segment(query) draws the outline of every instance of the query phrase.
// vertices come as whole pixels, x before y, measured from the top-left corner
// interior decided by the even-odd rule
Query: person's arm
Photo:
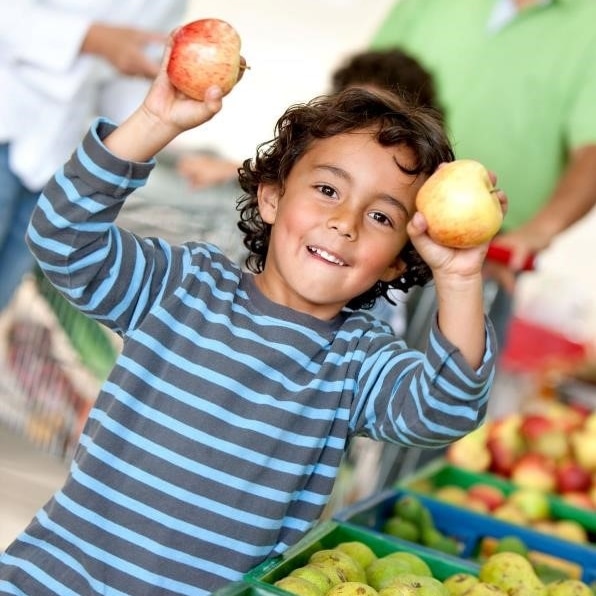
[[[227,182],[237,177],[238,171],[240,164],[236,162],[217,155],[212,155],[205,153],[197,153],[181,155],[177,162],[176,167],[177,172],[188,181],[191,188],[196,189],[201,189],[210,187]]]
[[[0,27],[0,50],[13,60],[36,67],[44,71],[67,72],[82,53],[95,55],[107,61],[122,74],[150,78],[155,77],[159,69],[159,62],[151,59],[145,51],[152,44],[163,45],[168,37],[164,34],[131,27],[123,27],[101,22],[95,22],[81,12],[44,6],[43,4],[29,0],[21,0],[17,3],[10,3],[3,12]]]
[[[408,234],[419,253],[432,270],[438,302],[438,327],[446,339],[457,348],[472,369],[478,368],[482,363],[486,350],[486,319],[484,314],[483,265],[488,249],[488,242],[475,247],[464,249],[449,248],[433,242],[426,232],[427,226],[424,216],[417,212],[408,224]],[[507,211],[507,196],[500,189],[497,193],[503,212]],[[491,172],[491,178],[494,184],[497,180]]]
[[[95,22],[90,24],[80,48],[80,52],[97,55],[108,62],[124,75],[152,78],[156,76],[159,70],[159,62],[154,61],[147,53],[147,48],[152,44],[163,45],[168,37],[158,32],[147,31],[130,27],[121,27],[99,22]]]
[[[497,280],[504,287],[512,293],[515,285],[516,275],[529,255],[538,253],[551,245],[555,238],[589,213],[596,203],[596,143],[576,149],[571,155],[569,163],[549,200],[532,219],[520,227],[498,236],[496,242],[510,250],[512,255],[507,266],[494,263],[487,263],[486,272],[488,276]]]

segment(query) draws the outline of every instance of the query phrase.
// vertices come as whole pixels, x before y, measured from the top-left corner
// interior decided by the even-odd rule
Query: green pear
[[[512,535],[501,537],[495,548],[495,553],[502,552],[514,552],[524,556],[528,556],[528,548],[521,538],[518,537],[518,536]]]
[[[428,528],[422,534],[422,542],[424,545],[434,549],[448,554],[457,555],[460,549],[459,545],[456,539],[445,534],[435,528]]]
[[[412,596],[450,596],[448,589],[444,586],[442,582],[435,578],[423,575],[419,575],[412,573],[404,573],[395,578],[381,590],[382,596],[397,596],[401,592],[403,595],[403,587],[411,591],[406,593]],[[390,590],[398,590],[393,592],[391,594]]]
[[[555,581],[547,585],[547,596],[594,596],[594,593],[590,587],[585,583],[579,580],[573,579],[566,579]]]
[[[309,563],[316,565],[331,565],[335,567],[345,579],[342,581],[349,581],[366,582],[366,575],[362,566],[349,555],[342,551],[334,548],[332,549],[324,549],[317,551],[310,556]]]
[[[479,583],[479,579],[475,576],[471,574],[463,572],[459,572],[452,575],[443,580],[443,584],[447,587],[451,596],[460,596],[469,589],[476,584]]]
[[[398,562],[404,568],[404,572],[410,573],[418,575],[432,577],[432,570],[423,558],[416,554],[406,551],[395,551],[384,557],[394,562]]]
[[[278,580],[274,584],[275,586],[298,596],[323,596],[326,594],[316,586],[310,582],[302,578],[289,575]]]
[[[546,596],[546,587],[536,574],[532,565],[526,557],[517,553],[509,552],[500,552],[492,555],[481,565],[478,576],[481,582],[493,584],[511,596],[515,593],[526,596]]]
[[[432,572],[424,560],[412,553],[399,551],[379,558],[372,562],[366,569],[366,573],[367,583],[378,591],[385,587],[395,578],[405,573],[413,573],[419,575],[432,576]]]
[[[428,509],[417,496],[410,494],[400,496],[393,505],[393,512],[395,516],[413,523],[421,532],[428,528],[433,528],[434,524],[431,513]]]
[[[417,543],[421,540],[420,531],[415,523],[397,516],[394,516],[387,519],[383,526],[382,531],[386,534],[405,540]]]
[[[377,557],[373,550],[366,544],[360,541],[348,541],[337,544],[335,548],[346,553],[359,563],[364,570],[371,562],[377,558]]]
[[[366,583],[358,582],[344,582],[336,585],[327,592],[326,596],[378,596],[378,592]]]
[[[465,592],[465,596],[508,596],[508,593],[504,591],[498,587],[492,584],[483,582],[478,582],[472,586]],[[522,594],[518,595],[522,596]]]
[[[290,572],[289,576],[294,577],[299,577],[308,581],[316,586],[325,594],[335,585],[329,575],[324,572],[321,568],[309,564],[295,569]]]

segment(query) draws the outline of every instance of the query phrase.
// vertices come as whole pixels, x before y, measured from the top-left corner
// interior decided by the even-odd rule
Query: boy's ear
[[[398,278],[405,272],[407,268],[407,264],[403,261],[401,257],[398,255],[395,260],[392,264],[388,266],[381,276],[379,281],[390,282]]]
[[[257,192],[257,196],[260,216],[264,222],[272,225],[275,222],[280,194],[279,186],[271,183],[260,183]]]

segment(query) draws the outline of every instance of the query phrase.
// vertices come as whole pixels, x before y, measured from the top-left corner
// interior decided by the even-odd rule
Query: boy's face
[[[277,185],[262,185],[259,189],[259,208],[263,220],[272,225],[270,243],[264,270],[257,278],[257,285],[271,300],[322,319],[331,319],[353,298],[369,289],[379,280],[389,281],[399,276],[405,267],[398,256],[408,238],[405,227],[415,211],[415,196],[424,179],[405,175],[395,162],[410,166],[411,151],[404,147],[384,147],[377,143],[369,131],[342,134],[314,142],[310,149],[296,162],[287,179],[283,196]]]

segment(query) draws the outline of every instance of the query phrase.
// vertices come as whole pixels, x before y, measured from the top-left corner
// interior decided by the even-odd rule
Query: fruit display
[[[362,527],[396,539],[479,563],[494,552],[506,550],[522,553],[532,562],[541,578],[554,577],[589,580],[596,577],[596,546],[589,542],[594,535],[573,519],[549,521],[554,527],[560,524],[558,531],[534,528],[529,521],[522,523],[520,518],[513,521],[510,516],[493,517],[486,511],[487,505],[480,511],[465,503],[466,489],[453,484],[445,484],[441,488],[449,499],[442,501],[433,494],[425,494],[402,488],[377,495],[345,509],[336,516],[337,521]],[[493,507],[505,507],[508,498],[521,512],[525,509],[526,520],[534,519],[533,523],[546,525],[550,509],[549,498],[543,493],[530,494],[529,489],[518,489],[497,499],[495,491],[489,491],[486,484],[481,485],[470,483],[471,494],[478,492],[488,499]],[[452,479],[459,476],[447,476]]]
[[[515,487],[509,492],[499,487],[479,480],[466,488],[453,484],[446,484],[432,491],[433,498],[471,509],[480,513],[487,514],[497,519],[516,524],[581,544],[590,544],[590,535],[587,529],[575,519],[563,518],[558,518],[553,515],[551,501],[546,493],[535,488]]]
[[[321,523],[308,533],[306,537],[283,556],[276,559],[266,561],[246,575],[245,580],[274,586],[285,577],[297,579],[307,577],[313,583],[325,586],[330,578],[333,585],[347,581],[367,584],[376,590],[397,572],[431,576],[441,581],[447,577],[459,572],[478,574],[478,564],[401,541],[387,540],[384,536],[360,527],[328,520]],[[328,580],[321,580],[321,570]],[[291,580],[284,580],[281,587]]]
[[[580,407],[553,401],[525,413],[516,412],[488,422],[475,431],[451,445],[446,452],[446,459],[454,465],[475,472],[489,472],[506,478],[518,486],[533,488],[556,494],[572,505],[596,512],[596,413]]]
[[[342,541],[306,551],[303,556],[294,558],[294,566],[287,561],[272,575],[270,570],[268,578],[253,576],[248,582],[268,583],[279,590],[299,596],[480,596],[488,595],[497,596],[594,596],[589,584],[577,579],[559,579],[548,582],[541,580],[526,557],[515,552],[497,552],[487,557],[477,569],[442,569],[442,574],[438,576],[425,559],[425,553],[412,551],[376,552],[368,543],[366,537],[359,539]]]

